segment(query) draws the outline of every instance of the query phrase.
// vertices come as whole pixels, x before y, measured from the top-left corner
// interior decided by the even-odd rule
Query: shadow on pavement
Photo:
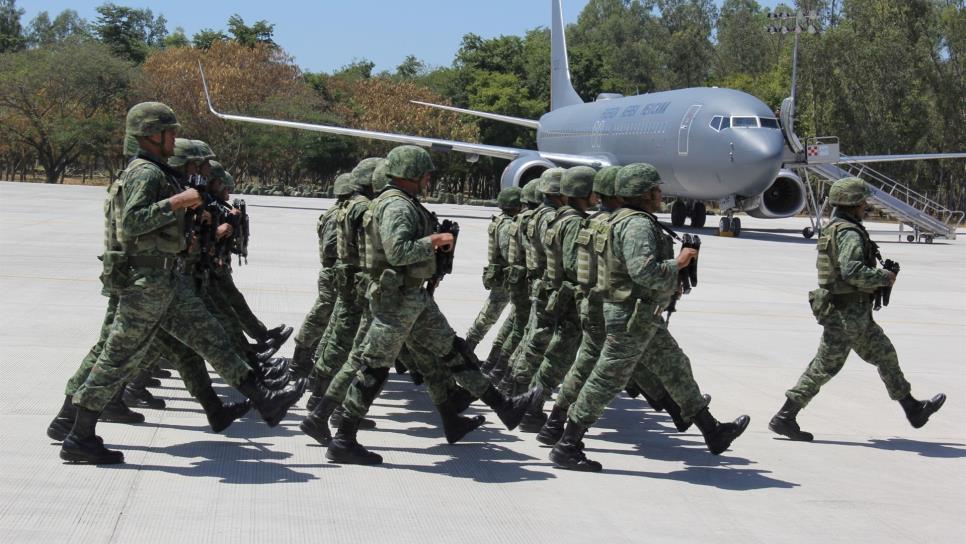
[[[866,447],[891,451],[903,451],[917,454],[925,457],[942,458],[966,458],[966,444],[955,443],[932,442],[897,438],[873,439],[868,442],[858,442],[827,440],[814,440],[812,444],[822,444]]]
[[[550,462],[540,462],[531,456],[517,452],[491,442],[442,444],[426,448],[369,448],[386,452],[384,463],[375,468],[414,470],[412,471],[470,479],[476,482],[494,484],[528,481],[537,481],[555,478],[554,474],[543,471],[528,470],[526,466],[550,467]],[[446,456],[446,458],[429,466],[396,464],[392,462],[393,452]]]

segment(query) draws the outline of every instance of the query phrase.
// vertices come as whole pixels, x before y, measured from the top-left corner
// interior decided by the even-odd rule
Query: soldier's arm
[[[577,250],[575,246],[575,241],[582,225],[582,221],[568,221],[563,227],[561,235],[563,258],[563,265],[566,270],[575,271],[577,267]]]
[[[888,273],[883,269],[867,266],[864,261],[863,241],[861,235],[853,230],[843,230],[838,233],[836,241],[838,266],[843,279],[848,283],[858,288],[871,289],[888,285],[892,282]]]
[[[122,219],[120,227],[126,237],[133,238],[161,228],[177,220],[177,215],[168,199],[157,201],[163,184],[167,182],[161,172],[152,168],[143,168],[131,174],[124,184],[125,207],[122,213]]]
[[[327,251],[335,251],[337,244],[337,231],[335,218],[330,218],[323,230],[323,237],[322,241],[324,249]]]
[[[392,266],[404,266],[426,260],[434,257],[434,250],[429,236],[420,237],[421,233],[417,218],[408,204],[398,199],[392,199],[382,207],[377,217],[379,229],[387,259]]]
[[[678,267],[675,259],[662,260],[658,254],[658,247],[656,235],[656,227],[649,226],[645,220],[632,220],[624,222],[615,233],[615,244],[620,242],[621,254],[630,276],[634,282],[647,289],[659,291],[672,291],[676,289],[678,278]]]

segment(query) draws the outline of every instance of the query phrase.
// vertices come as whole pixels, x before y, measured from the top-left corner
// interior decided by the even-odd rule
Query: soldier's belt
[[[127,261],[128,265],[133,268],[153,268],[165,270],[173,270],[184,266],[184,258],[176,256],[128,256]]]
[[[844,294],[833,294],[831,297],[832,305],[839,306],[871,302],[873,295],[868,293],[848,293]]]

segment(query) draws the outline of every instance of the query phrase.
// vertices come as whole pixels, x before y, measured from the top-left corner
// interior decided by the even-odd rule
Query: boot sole
[[[103,465],[122,464],[124,463],[123,455],[116,457],[112,456],[107,458],[92,458],[83,454],[62,450],[60,452],[60,458],[68,463],[77,464]]]
[[[579,465],[570,465],[562,463],[555,454],[555,451],[552,450],[550,454],[550,459],[554,464],[555,468],[579,472],[599,472],[602,470],[602,466],[598,462],[594,465],[587,464]]]
[[[140,418],[134,417],[136,418],[126,417],[127,416],[120,417],[106,416],[102,414],[98,421],[103,422],[114,423],[135,424],[144,423],[145,421],[143,414]]]
[[[482,416],[476,416],[469,421],[470,426],[464,430],[455,435],[450,435],[450,433],[445,433],[447,441],[450,445],[458,442],[471,432],[481,426],[485,423],[485,418]]]
[[[563,434],[563,429],[560,429],[560,433],[555,433],[554,437],[542,432],[537,435],[536,440],[541,444],[545,446],[551,447],[555,446]]]
[[[350,456],[343,457],[341,453],[333,453],[331,448],[327,450],[325,455],[326,459],[335,464],[349,464],[369,466],[382,464],[382,460],[381,457],[377,459],[376,458],[370,459],[361,459],[357,457],[348,457]]]
[[[813,441],[814,437],[811,433],[807,433],[807,436],[797,436],[790,433],[784,432],[776,427],[772,422],[769,422],[769,430],[792,441],[796,441],[809,442]]]
[[[307,426],[304,422],[300,424],[300,429],[303,433],[312,438],[318,443],[323,446],[327,446],[331,443],[332,437],[331,435],[326,436],[319,432],[315,428]]]

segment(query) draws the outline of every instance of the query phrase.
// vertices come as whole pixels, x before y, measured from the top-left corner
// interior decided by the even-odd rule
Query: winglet
[[[198,64],[202,82],[204,92],[208,107],[212,114],[221,117],[221,115],[214,109],[210,95],[203,67],[199,60]]]

